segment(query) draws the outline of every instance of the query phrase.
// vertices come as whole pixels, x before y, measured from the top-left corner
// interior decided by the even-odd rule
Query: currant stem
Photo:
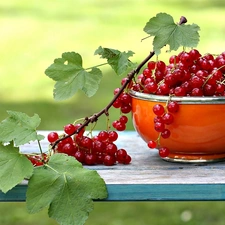
[[[179,25],[184,24],[188,21],[187,20],[186,17],[182,16],[180,18],[179,24],[178,22]]]
[[[43,154],[42,148],[39,140],[37,140],[39,148],[41,155]]]
[[[165,108],[164,106],[166,112],[168,112],[168,108],[167,108],[169,103],[171,100],[172,95],[170,94],[166,102]]]
[[[161,136],[161,132],[160,132],[157,139],[156,140],[157,146],[160,147],[160,142]]]
[[[48,164],[45,164],[45,166],[53,170],[55,173],[60,173],[58,171],[53,168]]]
[[[86,70],[90,70],[90,69],[102,66],[109,64],[107,63],[104,63],[91,67],[84,69]]]

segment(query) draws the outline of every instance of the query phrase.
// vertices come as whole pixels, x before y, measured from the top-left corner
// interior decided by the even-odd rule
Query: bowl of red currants
[[[134,127],[140,136],[147,144],[150,149],[158,149],[160,157],[168,161],[193,163],[202,162],[215,162],[225,160],[225,52],[217,55],[208,54],[202,55],[195,49],[188,52],[182,52],[177,55],[170,56],[168,65],[162,61],[149,61],[146,67],[133,83],[129,93],[132,98],[132,118]]]

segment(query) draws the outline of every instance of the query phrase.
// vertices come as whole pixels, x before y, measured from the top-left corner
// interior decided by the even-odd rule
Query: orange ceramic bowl
[[[225,97],[172,97],[171,100],[179,102],[179,112],[173,114],[174,116],[174,122],[170,125],[165,126],[171,131],[170,137],[166,139],[160,138],[160,145],[168,147],[170,150],[169,156],[164,160],[182,162],[211,162],[225,160]],[[130,94],[132,97],[132,116],[134,127],[144,141],[148,142],[150,140],[156,140],[159,134],[159,133],[154,130],[154,122],[153,122],[155,115],[152,110],[154,105],[158,103],[165,105],[168,100],[168,96],[161,96],[146,94],[130,90]]]

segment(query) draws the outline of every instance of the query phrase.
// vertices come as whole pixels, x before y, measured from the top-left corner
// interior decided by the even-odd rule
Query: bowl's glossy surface
[[[174,97],[170,99],[179,102],[180,107],[178,112],[174,114],[174,121],[171,125],[167,125],[167,127],[171,132],[171,136],[167,139],[160,138],[160,142],[161,146],[165,146],[169,148],[170,152],[169,156],[165,158],[165,160],[183,162],[204,162],[225,160],[225,97]],[[153,106],[158,103],[165,105],[168,99],[168,96],[162,96],[152,95],[131,91],[130,94],[132,97],[132,116],[134,126],[136,130],[140,135],[144,141],[154,140],[157,139],[159,133],[154,130],[154,123],[153,121],[155,116],[152,110]]]

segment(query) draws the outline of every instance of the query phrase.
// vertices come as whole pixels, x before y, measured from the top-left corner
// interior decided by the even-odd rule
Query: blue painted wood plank
[[[26,185],[18,185],[16,186],[12,189],[10,190],[6,193],[4,193],[0,191],[0,202],[21,202],[25,201],[26,197],[26,193],[27,187]]]
[[[163,184],[111,184],[107,184],[108,198],[102,201],[214,201],[225,200],[225,184]],[[5,201],[12,202],[21,201],[25,201],[27,186],[25,185],[19,185],[14,188],[5,194],[0,191],[0,201],[4,202]]]
[[[183,185],[177,184],[150,184],[152,185],[140,184],[118,185],[107,185],[109,195],[107,199],[109,201],[212,201],[225,200],[225,184],[187,184]]]

